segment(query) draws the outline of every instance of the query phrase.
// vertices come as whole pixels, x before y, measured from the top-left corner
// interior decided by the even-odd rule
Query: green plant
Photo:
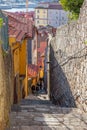
[[[82,6],[84,0],[60,0],[60,2],[61,4],[64,9],[65,10],[70,12],[70,18],[73,19],[77,19],[79,15],[81,6]]]
[[[2,44],[1,35],[1,28],[3,24],[3,20],[4,19],[0,18],[0,44]]]
[[[1,17],[0,19],[0,29],[2,27],[3,23],[3,19]]]
[[[87,44],[87,40],[83,42],[85,43],[83,44]]]
[[[0,44],[2,44],[2,40],[0,40]]]
[[[2,50],[2,53],[4,57],[7,56],[8,53],[4,50]]]

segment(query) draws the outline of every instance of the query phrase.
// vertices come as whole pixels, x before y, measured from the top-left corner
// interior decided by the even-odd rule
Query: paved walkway
[[[42,95],[36,96],[31,95],[25,99],[18,105],[13,106],[10,119],[11,123],[10,130],[87,130],[87,114],[81,112],[81,110],[74,108],[63,108],[55,106],[48,100],[46,95]]]

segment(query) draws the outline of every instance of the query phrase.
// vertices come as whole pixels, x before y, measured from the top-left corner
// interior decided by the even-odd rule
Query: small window
[[[37,15],[37,18],[39,18],[39,15]]]
[[[44,9],[43,13],[46,13]]]
[[[39,23],[39,21],[36,22]]]
[[[40,52],[38,52],[38,58],[40,58]]]
[[[44,21],[44,24],[46,24],[46,21]]]
[[[40,42],[38,42],[37,45],[38,48],[40,48]]]
[[[37,10],[37,13],[39,13],[39,10]]]
[[[43,15],[43,18],[45,18],[45,15]]]

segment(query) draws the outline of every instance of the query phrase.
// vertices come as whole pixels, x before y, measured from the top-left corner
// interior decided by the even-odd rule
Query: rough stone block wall
[[[57,30],[57,32],[56,37],[53,38],[51,42],[51,49],[50,58],[51,62],[50,66],[51,74],[51,98],[55,104],[57,104],[61,106],[73,107],[77,107],[76,106],[80,108],[86,112],[87,110],[87,44],[85,44],[87,41],[87,0],[85,0],[81,9],[81,12],[78,21],[73,22],[64,26],[59,27]]]
[[[13,102],[13,84],[12,80],[13,82],[12,69],[12,65],[10,52],[9,51],[7,55],[4,51],[3,53],[2,49],[0,45],[0,130],[5,130],[5,129],[9,124],[9,116],[11,105]]]

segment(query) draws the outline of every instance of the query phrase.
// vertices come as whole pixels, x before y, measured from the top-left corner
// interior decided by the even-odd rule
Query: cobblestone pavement
[[[42,95],[36,96],[30,95],[30,96],[23,100],[22,101],[19,105],[14,105],[12,109],[12,111],[10,117],[10,124],[11,122],[10,130],[87,130],[87,114],[83,113],[80,109],[74,108],[62,108],[54,105],[48,100],[47,99],[46,95]]]

